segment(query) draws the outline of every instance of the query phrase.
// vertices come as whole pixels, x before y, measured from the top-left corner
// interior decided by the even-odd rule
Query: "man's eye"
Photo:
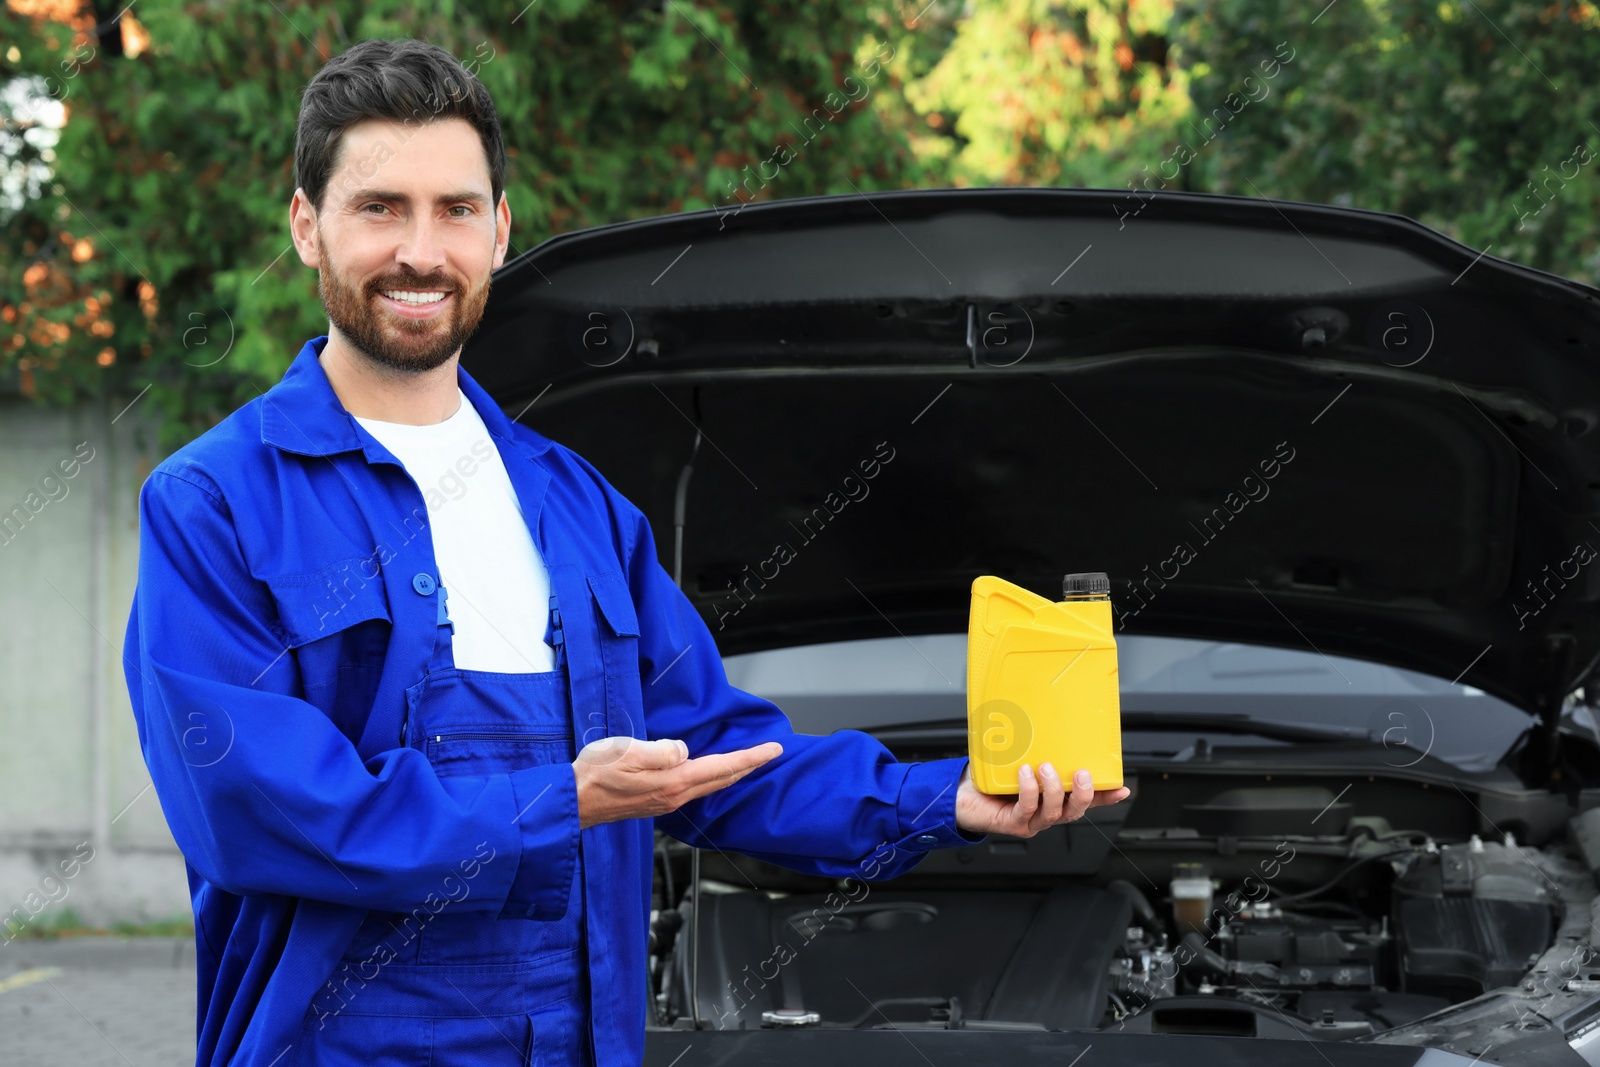
[[[381,210],[387,211],[386,205],[374,202],[364,205],[363,212],[367,208],[378,208]]]
[[[471,208],[465,205],[454,205],[449,210],[454,211],[459,210],[470,214],[472,210]],[[457,215],[456,218],[463,218],[467,215]]]

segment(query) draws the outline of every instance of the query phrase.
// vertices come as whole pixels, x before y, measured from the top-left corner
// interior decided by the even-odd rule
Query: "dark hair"
[[[320,213],[331,176],[340,162],[345,130],[366,119],[389,119],[407,126],[454,118],[464,119],[478,131],[491,176],[492,206],[497,208],[503,188],[506,155],[497,113],[486,87],[450,53],[436,45],[411,38],[363,40],[328,61],[312,78],[304,90],[297,123],[295,151],[295,181]]]

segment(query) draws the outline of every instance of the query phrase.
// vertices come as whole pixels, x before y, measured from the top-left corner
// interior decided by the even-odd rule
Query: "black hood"
[[[807,198],[640,220],[558,235],[503,266],[462,364],[514,416],[588,459],[650,518],[664,567],[675,570],[675,506],[682,483],[681,581],[726,654],[812,641],[965,629],[972,578],[989,572],[1058,599],[1064,571],[1108,571],[1121,630],[1304,647],[1371,659],[1470,683],[1549,720],[1596,666],[1600,471],[1600,290],[1476,252],[1400,215],[1232,196],[1051,189],[966,189]]]

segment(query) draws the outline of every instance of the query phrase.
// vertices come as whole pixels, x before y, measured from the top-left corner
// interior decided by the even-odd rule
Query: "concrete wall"
[[[6,623],[0,633],[0,944],[22,924],[58,922],[68,907],[92,925],[188,917],[189,903],[183,863],[166,825],[141,756],[121,662],[122,643],[137,576],[139,488],[160,455],[153,426],[136,398],[124,397],[71,409],[42,409],[6,396],[0,400],[0,603]]]

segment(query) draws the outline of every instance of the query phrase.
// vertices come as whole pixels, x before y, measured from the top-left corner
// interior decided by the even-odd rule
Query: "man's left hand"
[[[1079,818],[1091,807],[1117,803],[1130,795],[1128,787],[1095,791],[1088,770],[1076,771],[1073,788],[1069,793],[1051,763],[1043,763],[1036,774],[1030,765],[1024,764],[1019,770],[1019,794],[1014,798],[981,793],[972,782],[970,765],[964,772],[958,787],[955,807],[958,828],[973,833],[998,833],[1028,839],[1050,826],[1071,822]]]

